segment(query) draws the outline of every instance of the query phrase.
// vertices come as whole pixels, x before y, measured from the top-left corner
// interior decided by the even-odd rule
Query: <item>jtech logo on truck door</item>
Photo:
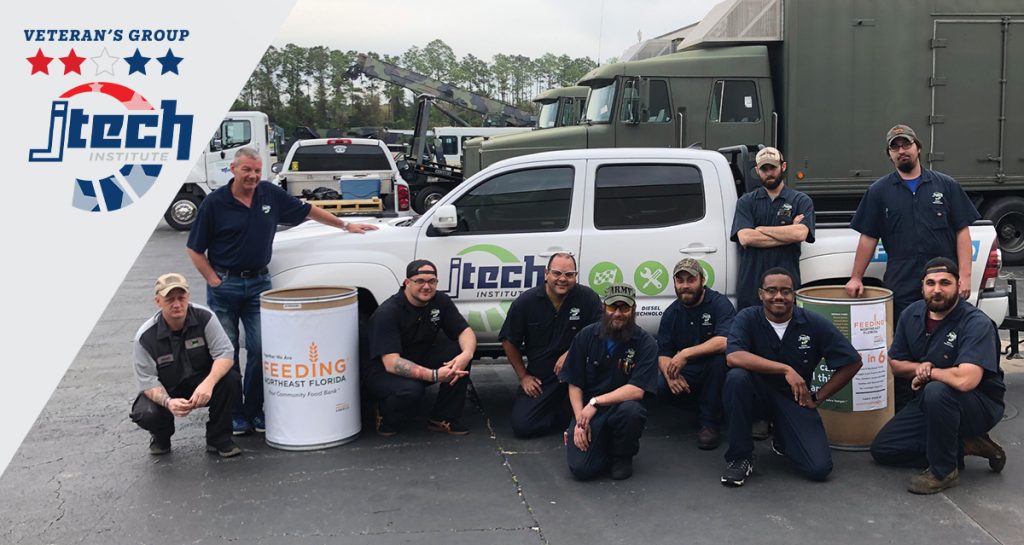
[[[448,286],[443,291],[453,298],[466,297],[481,299],[499,298],[504,299],[514,299],[527,289],[543,284],[546,262],[537,256],[529,255],[520,259],[506,249],[496,245],[482,244],[467,247],[450,260]],[[473,289],[473,294],[464,292]]]
[[[29,150],[28,161],[35,163],[72,163],[76,170],[69,182],[73,182],[74,192],[71,204],[76,208],[94,212],[115,211],[136,201],[153,186],[161,170],[161,163],[189,160],[193,121],[193,115],[179,113],[176,100],[161,100],[157,106],[133,89],[117,83],[97,81],[77,85],[64,92],[50,104],[47,141]]]

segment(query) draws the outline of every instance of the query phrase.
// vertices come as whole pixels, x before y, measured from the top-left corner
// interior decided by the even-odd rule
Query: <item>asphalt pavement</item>
[[[376,436],[365,413],[362,436],[352,443],[321,451],[287,452],[268,447],[260,434],[237,439],[244,454],[224,460],[204,452],[205,410],[180,421],[170,454],[156,458],[147,454],[148,436],[127,418],[136,390],[130,366],[131,339],[142,321],[157,310],[152,302],[152,282],[162,272],[179,271],[198,279],[184,252],[185,235],[160,224],[0,480],[0,544],[88,543],[205,544],[215,543],[296,544],[499,543],[503,544],[648,543],[795,543],[935,545],[941,543],[1024,544],[1024,426],[1016,411],[1024,402],[1024,362],[1003,360],[1008,385],[1006,418],[992,433],[1007,449],[1009,461],[1002,474],[991,473],[983,459],[969,458],[959,487],[931,496],[913,496],[904,487],[914,471],[876,466],[867,453],[834,451],[835,471],[826,483],[805,482],[763,442],[757,445],[755,471],[742,488],[728,489],[719,484],[725,446],[713,451],[697,450],[695,419],[655,406],[630,480],[575,482],[567,472],[561,433],[530,441],[514,439],[507,421],[517,382],[506,361],[485,359],[473,364],[474,393],[464,420],[472,432],[466,437],[450,437],[425,430],[425,421],[389,439]],[[1022,276],[1022,268],[1005,271]],[[193,297],[203,302],[202,288]]]

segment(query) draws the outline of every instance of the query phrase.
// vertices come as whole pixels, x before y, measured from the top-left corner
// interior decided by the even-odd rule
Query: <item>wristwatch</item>
[[[597,397],[592,397],[587,404],[596,408],[598,407],[598,404]]]

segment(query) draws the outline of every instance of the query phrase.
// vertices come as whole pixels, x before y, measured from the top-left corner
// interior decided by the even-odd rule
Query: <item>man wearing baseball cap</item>
[[[642,403],[645,394],[654,394],[656,388],[657,346],[655,339],[636,324],[635,288],[626,284],[614,284],[607,287],[602,298],[605,308],[601,321],[583,328],[573,340],[559,377],[569,385],[569,397],[574,415],[566,434],[567,462],[573,477],[582,480],[590,479],[610,470],[612,479],[627,479],[633,474],[632,458],[639,452],[639,441],[647,419],[647,412]]]
[[[922,146],[914,130],[907,125],[899,124],[890,128],[885,137],[886,152],[897,170],[873,182],[862,198],[850,226],[860,234],[850,278],[845,288],[849,297],[860,297],[863,293],[863,277],[881,239],[885,250],[887,263],[883,279],[884,285],[894,292],[894,315],[897,324],[904,310],[912,303],[921,298],[920,272],[929,259],[940,256],[956,262],[961,273],[958,290],[961,297],[968,299],[971,291],[972,243],[969,226],[981,217],[961,186],[952,178],[944,174],[923,168],[920,158]],[[902,408],[912,396],[908,380],[898,377],[895,382],[896,410]]]
[[[465,403],[470,365],[476,349],[476,336],[447,294],[437,292],[438,278],[436,266],[428,260],[420,259],[408,263],[405,279],[399,292],[383,302],[374,312],[369,321],[369,360],[361,366],[361,377],[367,391],[376,402],[375,427],[380,436],[394,436],[413,416],[426,388],[435,383],[439,384],[437,398],[428,417],[427,429],[452,435],[465,435],[470,432],[460,421]]]
[[[722,407],[722,388],[727,368],[725,357],[728,333],[736,311],[727,297],[706,286],[704,269],[696,259],[684,258],[677,263],[672,271],[677,299],[663,312],[657,336],[659,351],[658,397],[676,405],[684,405],[696,408],[699,426],[698,447],[705,450],[715,449],[721,441]]]
[[[871,454],[880,464],[924,468],[923,472],[909,480],[908,491],[918,494],[931,494],[958,485],[963,454],[988,458],[989,468],[998,473],[1006,463],[1006,452],[987,434],[1003,417],[1005,385],[999,363],[999,339],[992,322],[985,314],[960,297],[958,291],[959,270],[955,262],[942,256],[928,261],[920,274],[923,299],[912,303],[904,313],[896,329],[893,343],[888,354],[893,373],[911,381],[912,388],[919,393],[882,428],[871,445]]]
[[[142,325],[135,336],[133,346],[133,365],[140,392],[133,404],[130,416],[134,422],[151,433],[150,454],[161,455],[170,452],[172,436],[175,430],[175,417],[182,418],[199,408],[208,406],[210,410],[206,431],[207,451],[229,458],[242,452],[232,440],[232,406],[241,389],[240,375],[233,367],[234,347],[211,309],[189,303],[189,286],[185,277],[177,273],[166,273],[156,280],[154,301],[161,310]]]
[[[801,242],[814,243],[815,218],[813,204],[807,195],[787,187],[784,180],[787,165],[780,151],[772,147],[765,147],[756,154],[756,170],[762,186],[743,195],[737,202],[731,233],[731,240],[740,244],[740,260],[737,285],[737,308],[741,309],[760,304],[758,289],[761,273],[773,267],[782,267],[791,274],[796,288],[800,288],[800,272],[799,263]]]

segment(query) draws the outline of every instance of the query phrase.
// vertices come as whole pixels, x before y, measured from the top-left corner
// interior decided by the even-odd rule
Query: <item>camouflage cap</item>
[[[606,305],[612,305],[619,302],[627,303],[631,306],[635,306],[635,290],[631,285],[624,284],[612,284],[605,289],[602,302]]]
[[[167,273],[157,278],[155,285],[155,293],[161,296],[165,296],[174,289],[183,289],[187,294],[189,291],[189,287],[186,278],[182,275],[178,273]]]
[[[673,270],[673,276],[677,276],[681,272],[685,272],[693,276],[699,276],[703,277],[703,270],[699,262],[693,258],[685,258],[678,261]]]
[[[758,168],[765,164],[770,164],[776,167],[781,167],[781,165],[784,160],[780,151],[773,147],[765,147],[758,152],[755,157],[756,165]]]
[[[886,146],[888,147],[897,138],[906,138],[909,142],[914,142],[918,141],[915,131],[909,126],[901,124],[898,124],[889,129],[886,135]]]

